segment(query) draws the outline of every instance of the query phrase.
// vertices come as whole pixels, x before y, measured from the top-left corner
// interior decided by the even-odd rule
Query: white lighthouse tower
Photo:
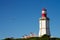
[[[44,7],[42,10],[42,15],[40,19],[39,20],[39,37],[43,36],[45,34],[50,36],[50,32],[49,23],[49,18],[47,16],[47,11]]]

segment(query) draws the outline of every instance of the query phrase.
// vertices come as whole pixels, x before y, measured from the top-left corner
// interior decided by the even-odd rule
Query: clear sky
[[[29,35],[30,32],[32,32],[37,35],[38,35],[39,29],[39,19],[41,16],[41,12],[42,8],[46,8],[47,10],[48,17],[50,18],[50,27],[51,35],[53,36],[60,37],[60,0],[0,0],[0,39],[4,38],[9,37],[19,38],[26,34]]]

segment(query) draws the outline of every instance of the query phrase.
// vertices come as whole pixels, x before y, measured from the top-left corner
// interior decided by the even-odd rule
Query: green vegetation
[[[60,38],[50,38],[50,36],[46,35],[41,36],[43,37],[36,37],[24,38],[16,38],[18,39],[10,38],[6,38],[3,40],[60,40]]]

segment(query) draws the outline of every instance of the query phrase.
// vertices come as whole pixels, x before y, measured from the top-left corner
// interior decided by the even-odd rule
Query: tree
[[[6,38],[3,40],[15,40],[12,38]]]

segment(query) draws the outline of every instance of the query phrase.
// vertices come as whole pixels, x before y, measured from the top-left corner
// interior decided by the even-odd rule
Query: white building
[[[39,37],[43,36],[45,34],[50,36],[50,32],[49,23],[49,18],[47,16],[47,11],[44,7],[42,10],[42,15],[40,19],[39,20]]]

